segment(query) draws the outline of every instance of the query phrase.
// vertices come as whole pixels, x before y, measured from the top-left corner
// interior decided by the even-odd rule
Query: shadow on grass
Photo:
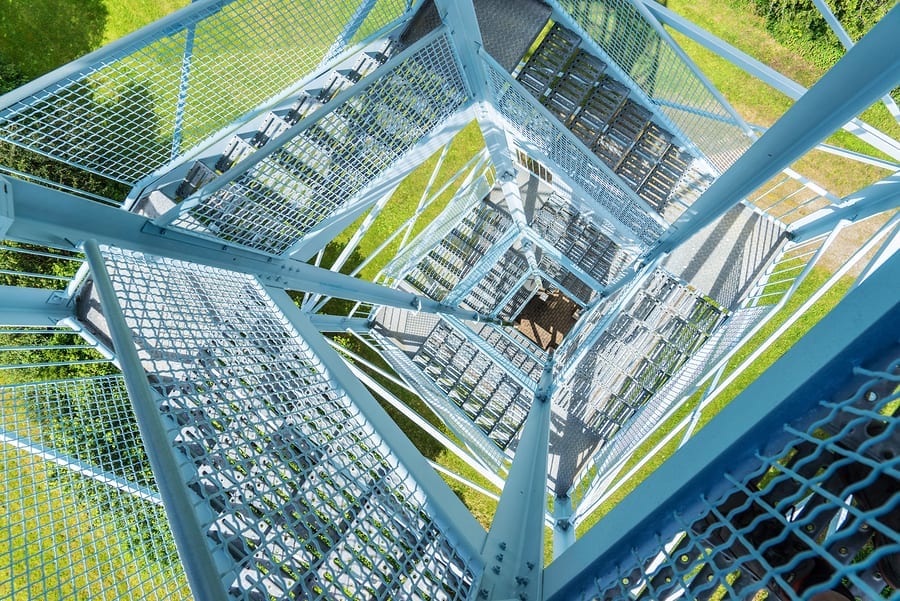
[[[30,80],[93,50],[100,46],[108,16],[108,11],[102,0],[30,0],[26,2],[19,0],[0,0],[0,58],[17,66]]]

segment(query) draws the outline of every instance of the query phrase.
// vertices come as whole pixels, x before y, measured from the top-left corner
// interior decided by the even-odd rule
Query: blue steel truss
[[[528,1],[365,0],[319,4],[269,0],[199,0],[169,17],[0,97],[0,144],[128,186],[127,198],[108,198],[0,164],[0,483],[0,591],[11,598],[384,599],[677,599],[851,599],[900,598],[899,297],[899,170],[890,159],[870,158],[885,173],[855,193],[838,197],[796,171],[795,162],[842,126],[896,159],[900,143],[855,117],[900,83],[900,7],[892,10],[808,91],[667,10],[644,0]],[[759,137],[673,40],[671,26],[798,100],[784,116]],[[810,307],[853,269],[862,275],[835,309],[714,417],[724,391]],[[849,228],[882,220],[796,312],[786,315],[813,271]],[[394,193],[419,168],[433,170],[415,210]],[[499,500],[492,515],[474,517],[459,486]],[[483,145],[458,149],[467,122],[479,128]],[[442,174],[453,149],[469,162],[450,178]],[[641,475],[656,453],[679,447],[650,477]],[[454,455],[451,461],[419,441],[415,427]],[[619,489],[639,477],[647,480],[608,511]],[[815,1],[836,33],[844,32],[825,2]],[[356,263],[355,255],[375,236],[378,249]],[[544,562],[547,530],[552,531],[554,561]],[[381,272],[361,278],[377,256]]]

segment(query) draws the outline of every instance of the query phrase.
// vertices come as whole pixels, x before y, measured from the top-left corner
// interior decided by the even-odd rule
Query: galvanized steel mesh
[[[626,239],[649,245],[662,234],[664,227],[657,219],[651,216],[652,210],[632,192],[616,181],[616,176],[608,174],[598,157],[582,150],[573,134],[566,129],[558,119],[547,116],[539,103],[507,74],[490,62],[484,61],[489,86],[497,112],[505,118],[507,128],[527,144],[527,148],[534,148],[550,160],[606,212],[620,224],[619,232]]]
[[[0,597],[15,599],[85,598],[96,599],[158,599],[190,597],[190,593],[144,451],[121,375],[110,375],[2,385],[0,389],[0,454],[4,468],[0,484],[3,499],[0,509]],[[43,338],[59,355],[64,352],[60,331],[42,332],[36,328],[18,337]],[[97,365],[82,361],[54,369],[89,370]],[[18,373],[30,368],[2,352],[2,361],[19,365]],[[3,381],[20,379],[7,369],[0,373]],[[34,368],[45,374],[55,366],[45,364]],[[116,371],[105,364],[95,371]],[[10,336],[4,328],[5,345]]]
[[[0,110],[0,138],[123,183],[132,184],[194,148],[198,143],[270,99],[289,90],[317,67],[322,60],[401,16],[409,6],[405,0],[373,0],[362,5],[369,9],[360,23],[355,3],[334,2],[325,4],[300,3],[283,0],[200,2],[181,11],[176,19],[138,32],[110,51],[101,51],[33,94]],[[359,28],[347,29],[352,22]]]
[[[635,6],[631,0],[602,0],[588,3],[577,0],[552,0],[551,4],[565,11],[636,84],[706,157],[721,174],[749,147],[751,141],[745,132],[746,126],[721,102],[660,33],[663,27],[656,22],[652,23]]]
[[[898,453],[900,402],[898,361],[881,371],[855,370],[867,380],[849,398],[822,400],[812,412],[785,424],[772,443],[745,464],[730,465],[711,491],[695,490],[660,514],[653,537],[634,541],[593,578],[594,584],[578,598],[608,600],[625,598],[756,599],[763,589],[770,599],[809,599],[822,592],[822,599],[863,599],[896,598],[900,580],[900,460]]]
[[[431,515],[425,494],[253,277],[106,247],[103,253],[143,364],[159,397],[158,408],[182,464],[203,536],[216,560],[225,589],[234,598],[415,598],[466,599],[477,571],[464,560]]]
[[[292,139],[215,192],[190,200],[191,205],[171,225],[272,254],[282,254],[318,224],[352,202],[354,196],[422,138],[437,128],[467,101],[468,93],[446,36],[440,36],[395,66],[376,81],[300,132]]]

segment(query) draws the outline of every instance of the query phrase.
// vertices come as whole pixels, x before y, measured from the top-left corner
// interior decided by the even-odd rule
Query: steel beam
[[[487,568],[478,589],[482,599],[539,599],[541,595],[544,528],[547,499],[548,446],[552,406],[550,399],[555,388],[552,375],[553,362],[552,357],[546,365],[535,393],[531,408],[489,532],[484,543],[481,555]]]
[[[42,326],[55,325],[64,320],[74,317],[74,305],[63,291],[12,286],[0,286],[0,324],[7,326]]]
[[[80,241],[95,239],[104,244],[255,275],[268,285],[368,303],[435,313],[446,313],[463,319],[488,320],[486,316],[446,305],[425,297],[383,286],[313,266],[298,260],[269,257],[187,234],[159,228],[142,216],[104,206],[62,192],[19,180],[7,180],[13,191],[16,218],[9,231],[9,236],[21,241],[61,248],[76,248]]]
[[[683,505],[693,499],[697,499],[744,461],[752,460],[762,442],[783,431],[785,420],[816,407],[821,399],[829,399],[852,384],[854,367],[896,353],[900,331],[900,296],[884,292],[895,289],[900,277],[900,257],[895,256],[851,292],[835,308],[699,432],[561,556],[546,569],[544,575],[544,599],[552,601],[575,598],[593,583],[593,576],[621,561],[633,561],[633,554],[643,541],[655,542],[662,526],[671,522],[672,512],[689,511]]]
[[[371,323],[368,319],[360,318],[354,318],[338,315],[316,314],[309,314],[309,318],[312,325],[321,332],[330,332],[335,333],[349,330],[361,333],[367,333],[371,328]]]
[[[900,27],[900,8],[895,8],[877,23],[866,37],[852,49],[801,98],[755,143],[738,159],[726,173],[722,174],[672,226],[645,258],[649,261],[666,254],[727,211],[747,195],[794,161],[893,87],[900,78],[900,53],[896,53],[896,32]]]
[[[844,198],[839,205],[826,207],[796,221],[788,228],[787,233],[791,240],[798,243],[829,232],[841,221],[855,223],[882,212],[894,209],[900,206],[900,170],[890,176]]]
[[[166,512],[176,546],[193,595],[196,599],[225,601],[226,595],[223,583],[202,532],[188,488],[181,479],[181,471],[157,407],[156,398],[148,382],[146,373],[139,358],[132,333],[128,326],[96,241],[87,239],[82,246],[91,268],[95,289],[98,293],[120,365],[139,429]]]
[[[361,382],[353,375],[340,357],[309,320],[309,316],[300,310],[283,290],[268,288],[268,293],[284,316],[297,331],[322,364],[330,377],[338,383],[365,419],[391,449],[426,495],[430,509],[434,511],[437,523],[447,530],[446,534],[459,545],[459,551],[470,560],[478,557],[485,538],[485,531],[449,487],[433,470],[422,455]]]

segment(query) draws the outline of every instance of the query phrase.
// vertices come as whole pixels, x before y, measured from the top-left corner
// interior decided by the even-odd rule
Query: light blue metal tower
[[[0,483],[0,596],[10,598],[385,599],[900,599],[900,311],[897,207],[900,199],[900,142],[857,118],[874,102],[899,115],[889,93],[900,84],[900,8],[894,8],[854,46],[824,1],[815,3],[849,50],[809,91],[650,0],[365,0],[316,4],[273,0],[199,0],[179,12],[0,97],[0,143],[23,156],[89,175],[124,191],[118,200],[57,181],[48,172],[0,166],[0,324]],[[765,133],[745,123],[673,39],[675,30],[796,100]],[[799,173],[795,163],[814,149],[873,166],[883,177],[839,198]],[[754,379],[749,368],[835,284],[856,277],[837,306]],[[498,501],[487,528],[478,522],[448,482]],[[841,127],[876,149],[872,157],[823,143]],[[399,205],[395,192],[414,174],[426,183],[416,206]],[[417,427],[453,460],[424,456],[407,435]],[[825,256],[836,266],[818,289],[808,277]],[[837,241],[860,222],[864,231],[834,260]],[[720,410],[737,378],[754,381]],[[477,147],[459,148],[475,123]]]

